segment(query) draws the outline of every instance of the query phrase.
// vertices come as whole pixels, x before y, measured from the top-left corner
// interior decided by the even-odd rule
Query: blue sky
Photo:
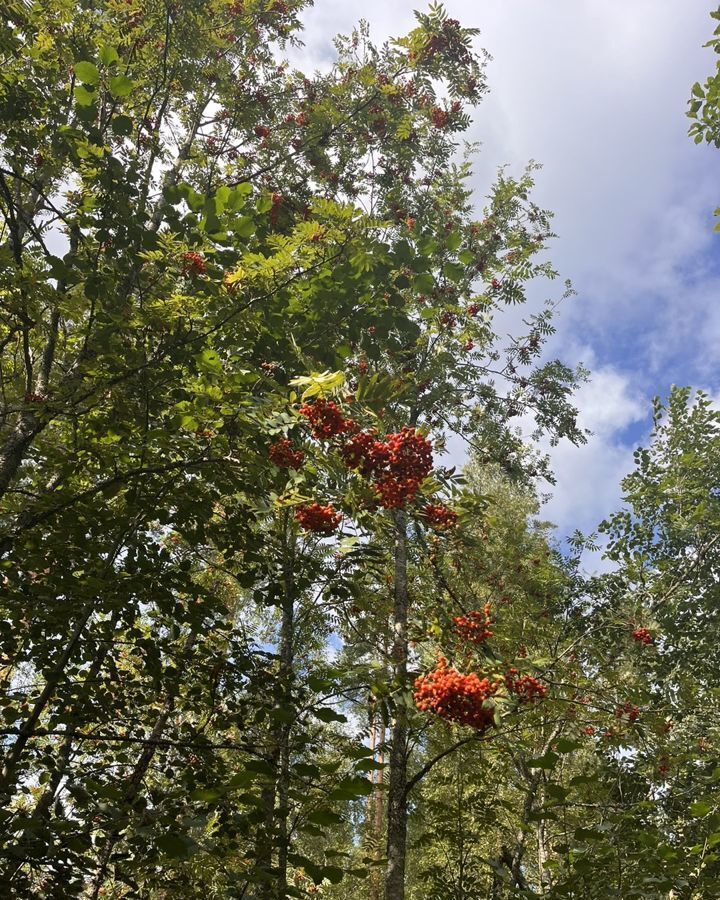
[[[493,56],[488,68],[489,94],[477,110],[471,138],[482,142],[474,176],[479,206],[500,164],[518,173],[531,158],[541,163],[535,199],[555,212],[554,229],[559,236],[549,254],[563,278],[571,278],[578,295],[563,309],[551,352],[570,363],[584,362],[594,377],[577,395],[583,423],[595,433],[586,447],[561,446],[552,451],[558,482],[544,512],[565,533],[576,528],[590,530],[619,503],[619,481],[632,467],[632,451],[647,438],[652,395],[665,395],[672,384],[691,384],[720,398],[720,371],[717,362],[720,339],[720,235],[713,234],[713,210],[720,205],[720,150],[696,145],[687,137],[686,101],[695,80],[703,81],[715,65],[712,51],[701,46],[712,35],[711,0],[447,0],[446,10],[464,24],[482,30],[477,43]],[[292,60],[305,68],[324,67],[332,55],[332,35],[349,31],[360,15],[368,21],[375,41],[406,32],[413,24],[413,9],[423,5],[411,0],[367,0],[361,5],[342,0],[318,0],[306,16],[305,49]]]

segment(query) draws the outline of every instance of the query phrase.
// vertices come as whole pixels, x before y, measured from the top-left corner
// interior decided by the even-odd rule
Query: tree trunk
[[[393,684],[397,696],[391,730],[387,816],[387,864],[385,880],[385,900],[404,900],[407,828],[407,741],[408,735],[407,716],[402,693],[406,688],[408,643],[407,638],[408,606],[407,564],[407,514],[399,509],[394,515],[395,527],[395,554],[393,628],[392,665]]]

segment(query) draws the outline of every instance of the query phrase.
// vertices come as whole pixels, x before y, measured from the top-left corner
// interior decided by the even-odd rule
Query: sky
[[[576,396],[581,424],[594,432],[584,447],[564,443],[550,452],[558,481],[542,515],[557,524],[559,536],[580,529],[588,533],[621,503],[620,479],[632,469],[632,451],[648,442],[651,397],[666,395],[673,384],[692,385],[720,398],[717,350],[720,340],[720,234],[713,233],[713,210],[720,205],[720,151],[688,139],[685,111],[692,84],[714,72],[715,55],[702,45],[711,38],[714,23],[709,15],[718,2],[698,0],[446,0],[446,11],[465,26],[481,29],[476,43],[491,54],[486,76],[491,90],[475,112],[470,138],[483,144],[475,161],[474,187],[480,208],[500,165],[518,174],[531,159],[542,164],[533,199],[555,213],[550,257],[563,279],[570,278],[578,294],[563,307],[549,353],[570,364],[584,363],[593,374]],[[413,28],[413,8],[426,8],[417,0],[318,0],[305,15],[305,46],[292,60],[304,69],[325,68],[333,57],[332,36],[349,32],[360,16],[368,21],[376,44]],[[547,297],[559,296],[562,284],[548,285]]]

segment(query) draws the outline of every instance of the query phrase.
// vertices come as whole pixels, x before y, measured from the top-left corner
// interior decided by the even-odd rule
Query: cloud
[[[645,422],[649,416],[646,404],[635,395],[628,377],[608,367],[595,370],[592,382],[579,390],[577,401],[581,412],[580,423],[593,431],[586,445],[577,447],[565,441],[550,450],[552,466],[558,477],[558,482],[544,510],[544,515],[557,524],[562,536],[577,528],[585,532],[593,531],[602,519],[620,505],[620,482],[633,468],[633,452],[636,445],[623,437],[623,432],[628,426]]]

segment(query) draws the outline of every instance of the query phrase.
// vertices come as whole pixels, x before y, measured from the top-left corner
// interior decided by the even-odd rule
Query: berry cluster
[[[650,645],[654,643],[653,637],[647,629],[643,628],[637,628],[632,633],[633,639],[640,644],[646,645]]]
[[[348,468],[356,469],[363,475],[368,476],[383,470],[389,461],[389,450],[384,442],[378,440],[374,430],[359,431],[352,436],[342,448],[341,453],[344,461]]]
[[[421,483],[432,470],[432,443],[411,427],[404,427],[400,432],[387,435],[384,441],[378,440],[374,431],[364,431],[354,434],[342,449],[343,459],[349,468],[357,469],[363,475],[375,476],[375,487],[382,506],[388,509],[403,507],[407,501],[414,499]]]
[[[430,441],[417,432],[414,428],[406,426],[399,433],[387,435],[385,443],[389,451],[387,467],[376,482],[376,488],[382,506],[389,509],[402,507],[406,502],[414,499],[422,481],[428,476],[432,468],[432,445]]]
[[[450,117],[448,112],[439,107],[434,107],[430,113],[431,120],[435,128],[440,129],[445,128],[448,123]]]
[[[521,702],[532,702],[537,699],[543,699],[547,694],[548,688],[537,679],[531,676],[520,676],[517,668],[510,668],[507,672],[505,678],[505,684],[508,692],[518,697]]]
[[[415,681],[414,699],[417,708],[423,711],[430,711],[449,722],[472,727],[478,730],[485,730],[493,724],[494,712],[494,705],[490,702],[499,688],[499,682],[479,677],[476,673],[463,674],[448,666],[445,658],[441,656],[435,669]]]
[[[458,517],[457,513],[447,507],[443,504],[430,504],[425,506],[422,512],[423,517],[429,526],[437,530],[447,530],[455,527],[457,523]]]
[[[332,505],[328,504],[324,506],[316,503],[299,507],[295,514],[295,518],[304,530],[326,535],[332,534],[338,527],[342,518],[341,513],[336,512]]]
[[[619,719],[626,717],[629,723],[634,723],[640,717],[640,709],[629,701],[618,707],[615,711],[615,716]]]
[[[454,628],[455,632],[462,641],[474,644],[478,644],[488,638],[493,636],[493,632],[489,628],[493,621],[490,615],[490,604],[485,604],[483,610],[479,610],[473,611],[466,615],[458,616],[453,618]]]
[[[183,254],[183,258],[182,275],[200,275],[206,273],[206,263],[202,255],[194,251],[188,251]]]
[[[282,439],[271,445],[268,451],[268,456],[271,462],[276,466],[280,468],[286,468],[299,469],[302,465],[305,454],[302,450],[293,451],[290,439]]]
[[[312,402],[303,404],[299,409],[299,413],[307,418],[310,424],[313,436],[318,439],[326,439],[349,432],[355,427],[352,420],[344,417],[341,410],[334,401],[318,398]]]

